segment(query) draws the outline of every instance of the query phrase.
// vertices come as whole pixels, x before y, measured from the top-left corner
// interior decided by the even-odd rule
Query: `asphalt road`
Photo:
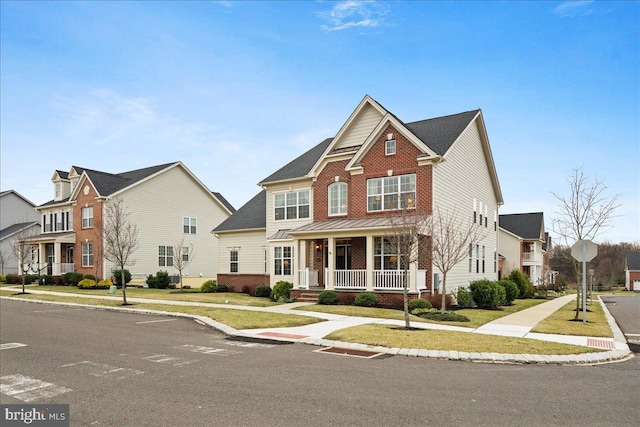
[[[626,338],[630,348],[636,354],[640,353],[640,294],[611,295],[601,296],[610,312],[620,327]]]
[[[436,360],[399,356],[368,359],[320,353],[317,347],[295,344],[280,345],[229,340],[222,334],[189,320],[0,300],[0,381],[2,388],[0,403],[69,403],[71,410],[71,426],[288,426],[325,425],[408,426],[412,425],[573,426],[636,426],[640,416],[638,393],[640,381],[640,361],[635,358],[623,362],[592,366],[524,365],[500,365]]]

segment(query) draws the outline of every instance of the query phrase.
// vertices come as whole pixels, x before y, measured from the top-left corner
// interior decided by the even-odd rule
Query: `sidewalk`
[[[488,323],[476,329],[472,328],[417,322],[411,322],[412,327],[424,329],[441,330],[526,338],[591,347],[609,350],[604,352],[560,356],[520,355],[489,353],[467,353],[455,351],[440,351],[434,350],[389,348],[325,340],[324,337],[337,330],[359,325],[374,324],[404,326],[404,321],[396,320],[338,315],[297,309],[314,303],[298,302],[269,307],[257,307],[143,298],[127,298],[129,302],[185,306],[195,306],[300,315],[318,318],[326,321],[298,327],[237,330],[202,316],[195,316],[179,313],[161,312],[168,315],[194,318],[229,335],[248,338],[295,342],[330,347],[338,347],[377,353],[396,354],[444,359],[495,362],[538,363],[600,363],[627,358],[631,353],[622,333],[604,304],[602,304],[611,328],[614,333],[614,338],[596,338],[592,337],[530,333],[531,329],[538,323],[575,298],[575,295],[567,295],[503,317]],[[51,291],[40,291],[30,287],[29,293],[98,299],[121,300],[118,296],[85,295]],[[115,307],[99,307],[103,309],[150,313],[152,311]],[[7,286],[5,289],[20,291],[21,289]]]

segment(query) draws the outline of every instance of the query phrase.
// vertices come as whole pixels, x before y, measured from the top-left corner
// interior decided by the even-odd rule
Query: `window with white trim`
[[[296,191],[274,194],[274,216],[275,220],[285,220],[309,218],[310,214],[310,203],[309,190],[302,190],[300,191]]]
[[[330,216],[339,215],[343,215],[347,214],[347,184],[343,182],[335,182],[328,186],[328,200],[329,198],[328,215]]]
[[[402,268],[401,262],[399,262],[402,256],[397,245],[392,244],[389,239],[382,237],[374,237],[374,270],[398,270]]]
[[[404,208],[411,209],[415,208],[416,192],[416,174],[401,175],[379,178],[375,178],[367,180],[367,208],[368,212],[400,209]]]
[[[479,273],[480,269],[480,245],[476,245],[476,273]]]
[[[158,265],[164,267],[168,267],[173,266],[173,246],[158,246]]]
[[[59,183],[55,183],[55,199],[58,200],[61,198],[61,183],[57,182]]]
[[[289,246],[278,246],[274,248],[274,275],[291,275],[292,273],[293,252],[293,248]]]
[[[192,217],[183,217],[183,233],[188,234],[196,234],[197,225],[197,221],[196,218]]]
[[[237,273],[239,270],[239,255],[238,250],[231,250],[230,253],[230,272],[233,273]]]
[[[468,271],[470,273],[472,273],[473,263],[473,247],[472,243],[469,243],[469,252]]]
[[[188,262],[189,260],[189,247],[182,247],[182,259],[184,262]]]
[[[486,249],[484,245],[482,247],[482,273],[485,273],[485,249]]]
[[[82,217],[82,228],[89,228],[93,227],[93,207],[83,207],[81,211]]]
[[[91,242],[83,242],[82,245],[82,267],[92,267],[94,262],[94,252],[93,243]]]
[[[396,141],[394,140],[387,140],[385,143],[385,155],[392,155],[396,154]]]

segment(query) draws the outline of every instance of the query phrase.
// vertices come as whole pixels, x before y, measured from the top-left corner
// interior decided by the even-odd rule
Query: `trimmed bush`
[[[270,286],[265,285],[261,285],[256,287],[254,295],[256,297],[263,297],[270,298],[272,293],[272,290]]]
[[[339,296],[337,292],[330,290],[324,290],[319,294],[318,298],[317,303],[323,305],[337,305],[339,302]]]
[[[167,271],[158,271],[155,276],[151,275],[148,276],[146,282],[150,288],[161,289],[166,289],[170,287],[171,282],[170,277]]]
[[[38,278],[38,276],[34,275],[27,275],[27,282],[25,283],[33,283],[34,281],[38,283],[38,284],[42,284],[44,282],[45,285],[49,285],[53,283],[53,276],[49,275],[43,275]]]
[[[431,303],[434,308],[441,309],[442,303],[442,294],[438,293],[436,294],[427,294],[427,298]],[[449,294],[447,294],[445,298],[446,308],[449,308],[452,304],[453,306],[453,296]]]
[[[517,285],[513,281],[505,279],[503,279],[496,282],[505,289],[505,305],[513,305],[513,301],[518,297],[519,293],[519,289]]]
[[[100,281],[95,285],[95,289],[109,289],[113,284],[114,283],[110,280],[108,279],[104,279]]]
[[[0,275],[0,282],[6,282],[6,276],[4,275]]]
[[[83,279],[83,275],[79,273],[71,272],[64,274],[64,280],[66,284],[71,285],[77,286],[78,282]]]
[[[505,289],[496,283],[488,280],[479,280],[471,283],[470,286],[471,293],[473,300],[478,307],[482,309],[496,309],[505,302]]]
[[[414,310],[419,309],[431,309],[433,306],[430,301],[423,299],[413,299],[409,301],[409,310],[412,314]]]
[[[96,281],[96,277],[94,275],[90,274],[87,274],[83,276],[83,279],[90,279]]]
[[[206,293],[210,293],[217,292],[218,288],[217,284],[215,280],[208,280],[201,285],[200,292]]]
[[[217,287],[217,292],[228,292],[228,287],[226,285],[222,284],[218,284]]]
[[[425,313],[434,313],[434,309],[433,308],[429,309],[425,308],[418,308],[411,310],[411,312],[410,313],[417,316],[420,316]]]
[[[364,292],[366,293],[361,293],[356,296],[354,303],[354,305],[358,306],[369,307],[375,307],[378,303],[379,299],[378,296],[372,293]]]
[[[524,299],[533,297],[535,292],[534,288],[526,274],[518,270],[514,269],[507,278],[516,284],[519,290],[519,294],[518,298]]]
[[[439,313],[441,312],[427,312],[429,313],[424,313],[419,316],[430,320],[440,321],[461,322],[468,322],[471,320],[467,317],[453,312]]]
[[[457,291],[456,298],[458,302],[458,306],[462,308],[470,307],[471,305],[471,295],[467,289],[466,288],[460,287]]]
[[[280,301],[281,298],[290,299],[290,291],[293,287],[292,283],[284,281],[277,282],[272,291],[272,299],[275,301]]]
[[[118,269],[113,272],[113,276],[115,284],[119,287],[122,287],[121,272],[122,271]],[[125,284],[130,282],[131,280],[131,274],[128,269],[124,269],[125,283]]]
[[[78,284],[78,288],[83,289],[91,289],[95,288],[96,284],[95,280],[89,279],[82,279]]]
[[[5,279],[7,284],[20,284],[21,282],[21,277],[15,274],[7,274]]]

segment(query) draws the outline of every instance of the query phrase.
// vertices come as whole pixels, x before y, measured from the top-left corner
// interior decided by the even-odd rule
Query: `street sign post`
[[[586,263],[592,260],[597,254],[597,245],[590,240],[583,239],[576,242],[571,248],[571,256],[578,261],[582,262],[582,296],[583,318],[583,323],[586,323]]]

